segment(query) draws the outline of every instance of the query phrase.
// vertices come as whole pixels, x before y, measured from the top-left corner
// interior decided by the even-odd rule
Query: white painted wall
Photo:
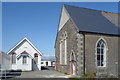
[[[21,59],[16,59],[16,64],[12,64],[12,69],[16,70],[21,69],[24,71],[25,70],[32,70],[32,65],[33,67],[32,63],[32,59],[34,59],[34,54],[37,53],[39,54],[38,57],[38,62],[37,66],[40,71],[41,69],[41,55],[30,45],[30,43],[25,40],[25,41],[22,42],[17,48],[12,51],[13,52],[17,53],[16,54],[16,56],[22,55],[20,54],[25,51],[32,57],[27,57],[27,64],[24,64],[23,66],[22,61],[22,57],[19,58]]]
[[[48,66],[51,66],[51,61],[40,61],[44,63],[40,65],[43,66],[47,66],[46,63],[47,62],[48,62]]]
[[[33,60],[29,57],[27,57],[27,64],[24,64],[22,63],[23,57],[19,58],[21,59],[17,59],[17,69],[24,70],[22,71],[32,70],[31,60]]]
[[[38,56],[38,67],[40,71],[41,69],[41,56]]]

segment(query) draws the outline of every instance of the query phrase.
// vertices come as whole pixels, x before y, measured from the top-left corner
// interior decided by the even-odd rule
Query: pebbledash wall
[[[103,73],[109,75],[118,75],[118,65],[113,61],[118,61],[118,37],[110,35],[97,34],[93,33],[95,34],[87,33],[83,34],[82,32],[78,32],[77,29],[70,19],[69,19],[61,29],[58,33],[56,43],[56,45],[54,45],[58,47],[55,47],[55,59],[57,60],[58,58],[58,70],[64,73],[72,74],[71,69],[71,53],[73,50],[75,57],[75,75],[83,75],[85,70],[85,73],[93,73],[95,72],[101,74]],[[106,67],[99,67],[98,69],[96,62],[96,45],[97,41],[101,38],[104,39],[106,41],[107,47],[108,49],[106,54],[107,54],[106,58],[107,60]],[[62,36],[62,34],[66,31],[67,33],[67,65],[61,65],[60,62],[60,36]],[[84,52],[85,54],[85,67],[84,64]],[[84,51],[85,48],[85,53]]]

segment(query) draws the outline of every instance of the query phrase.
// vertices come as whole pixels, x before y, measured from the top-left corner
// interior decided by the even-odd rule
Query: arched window
[[[12,64],[16,64],[16,54],[14,53],[12,53]]]
[[[38,54],[36,53],[34,54],[35,62],[38,63]]]
[[[101,39],[100,39],[97,44],[97,66],[100,67],[105,67],[106,65],[106,46],[105,42]]]
[[[25,55],[23,55],[23,64],[27,64],[27,56]]]
[[[62,64],[62,39],[60,39],[60,64]]]
[[[70,60],[74,60],[74,54],[72,52],[72,59]]]
[[[65,62],[65,40],[63,35],[62,47],[62,63],[64,66]]]
[[[22,57],[23,57],[22,62],[22,64],[27,64],[27,59],[28,53],[25,51],[21,53]]]
[[[68,65],[67,64],[67,33],[66,32],[63,34],[62,35],[60,38],[60,64]]]
[[[65,31],[65,40],[64,38],[65,42],[65,65],[67,65],[67,33]]]

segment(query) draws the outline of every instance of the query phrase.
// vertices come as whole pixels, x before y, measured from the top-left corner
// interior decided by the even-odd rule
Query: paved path
[[[14,79],[16,77],[17,78],[66,78],[68,77],[64,74],[60,72],[54,70],[54,68],[50,67],[42,67],[42,70],[40,71],[36,71],[22,72],[12,72],[7,76],[14,76]],[[15,76],[15,75],[16,75],[17,76]]]
[[[52,70],[43,70],[41,71],[36,71],[26,72],[22,72],[21,76],[18,77],[22,78],[66,78],[66,75],[62,73]]]

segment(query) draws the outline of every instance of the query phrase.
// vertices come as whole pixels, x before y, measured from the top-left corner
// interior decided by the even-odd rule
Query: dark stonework
[[[77,39],[77,34],[78,34],[76,29],[70,19],[69,19],[62,29],[59,31],[57,38],[55,50],[55,55],[58,59],[58,70],[64,73],[72,74],[71,73],[71,61],[70,60],[71,52],[73,49],[75,56],[75,58],[77,57],[77,42],[78,44]],[[59,42],[60,40],[60,36],[62,36],[62,35],[66,30],[67,34],[67,37],[68,35],[67,40],[67,65],[60,65],[60,46]],[[75,65],[78,65],[77,64],[77,60],[76,62],[76,58],[75,60]],[[76,66],[75,70],[76,68],[77,70],[77,66]]]
[[[101,74],[110,75],[114,75],[118,76],[118,65],[114,63],[116,62],[114,61],[118,61],[118,37],[114,36],[110,36],[101,34],[102,35],[98,34],[91,34],[85,33],[85,37],[83,35],[81,32],[77,32],[76,28],[75,27],[75,26],[70,19],[66,22],[66,23],[58,33],[55,48],[55,57],[58,58],[58,70],[64,73],[72,74],[71,71],[71,54],[72,50],[74,51],[75,59],[75,74],[80,76],[83,75],[84,71],[84,50],[85,52],[85,73],[99,73],[99,75]],[[96,48],[96,42],[101,38],[102,38],[106,41],[108,49],[106,54],[107,60],[106,67],[98,68],[96,65],[96,51],[95,46]],[[60,43],[59,45],[60,37],[66,30],[67,34],[67,37],[68,35],[67,40],[67,65],[61,65],[60,62]],[[85,43],[84,40],[84,38],[85,39]],[[85,51],[84,49],[85,46]]]
[[[85,56],[86,62],[86,70],[87,74],[89,72],[99,72],[99,74],[114,75],[118,75],[118,71],[117,66],[119,65],[115,64],[115,61],[118,61],[118,37],[112,36],[99,35],[91,34],[86,34],[85,37],[85,54],[86,58]],[[106,63],[106,67],[101,68],[97,68],[96,63],[96,51],[95,49],[96,43],[101,37],[105,40],[108,48],[106,55],[107,62]]]

